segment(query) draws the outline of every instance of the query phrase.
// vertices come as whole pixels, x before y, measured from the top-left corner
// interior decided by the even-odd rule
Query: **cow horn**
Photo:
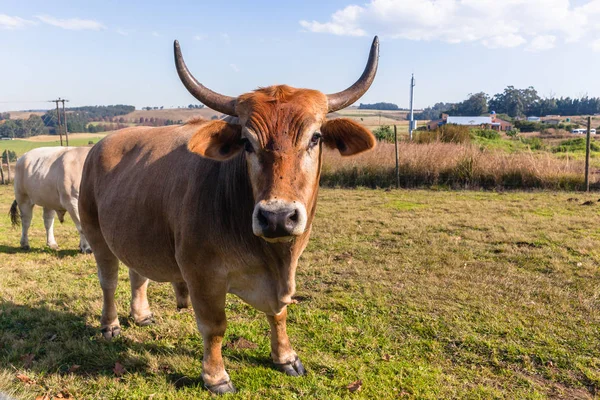
[[[361,76],[352,86],[341,92],[327,95],[328,103],[328,112],[334,112],[350,105],[357,101],[370,87],[375,77],[378,65],[379,51],[379,40],[376,35],[373,40],[367,64]]]
[[[179,76],[183,84],[192,95],[206,106],[212,109],[231,116],[237,116],[235,109],[236,103],[236,98],[220,94],[209,89],[197,81],[188,69],[183,59],[179,43],[176,39],[174,45],[174,53],[176,68]]]

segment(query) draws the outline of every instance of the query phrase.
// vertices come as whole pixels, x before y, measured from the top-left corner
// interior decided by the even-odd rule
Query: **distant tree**
[[[447,112],[455,105],[452,103],[445,103],[441,102],[436,104],[432,107],[428,107],[424,109],[421,113],[415,113],[415,119],[420,120],[432,120],[441,118],[441,114]]]
[[[383,102],[379,102],[379,103],[370,104],[366,104],[360,103],[359,107],[357,108],[361,109],[365,109],[384,110],[399,110],[399,108],[396,104]]]
[[[25,121],[26,137],[35,136],[40,135],[45,133],[45,127],[42,119],[39,115],[31,114],[29,118]]]
[[[495,94],[489,102],[489,109],[497,112],[498,113],[505,113],[512,117],[522,116],[533,112],[539,110],[538,105],[541,100],[537,92],[532,86],[525,89],[518,89],[513,86],[509,86],[501,93]]]
[[[2,113],[0,113],[0,120],[9,120],[10,118],[10,113],[6,112]]]
[[[453,105],[448,111],[449,115],[462,116],[479,116],[488,112],[488,95],[483,92],[473,94],[469,94],[468,98],[462,102]]]

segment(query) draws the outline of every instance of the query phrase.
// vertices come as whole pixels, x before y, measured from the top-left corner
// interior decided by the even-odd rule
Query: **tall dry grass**
[[[418,144],[403,142],[399,144],[399,165],[400,183],[402,187],[423,187],[439,185],[455,188],[477,188],[492,189],[496,188],[517,189],[536,188],[562,190],[572,190],[581,189],[584,184],[584,164],[580,161],[559,159],[548,153],[534,153],[530,152],[510,153],[483,149],[476,145],[438,142]],[[390,187],[396,185],[394,144],[379,142],[375,150],[353,157],[341,157],[337,151],[326,151],[322,173],[321,184],[328,187]],[[593,187],[599,187],[597,171],[592,171],[590,181]]]

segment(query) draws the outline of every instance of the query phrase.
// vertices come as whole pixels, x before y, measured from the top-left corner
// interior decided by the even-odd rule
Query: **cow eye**
[[[254,149],[252,145],[248,139],[247,138],[243,138],[242,137],[241,142],[244,147],[244,150],[248,153],[250,153],[254,152]]]
[[[319,142],[322,136],[323,135],[319,132],[315,132],[311,138],[310,143],[310,147],[312,147],[316,146]]]

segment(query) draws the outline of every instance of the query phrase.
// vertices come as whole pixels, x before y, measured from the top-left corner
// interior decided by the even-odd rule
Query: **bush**
[[[11,162],[15,162],[17,160],[17,156],[15,151],[8,150],[8,152],[9,158]],[[7,163],[6,154],[6,150],[2,151],[1,160],[2,158],[2,163]]]
[[[541,139],[537,137],[531,137],[529,138],[521,138],[521,142],[527,145],[528,145],[531,150],[543,150],[545,147],[545,145]]]
[[[375,137],[378,141],[383,141],[394,142],[394,133],[392,128],[388,125],[382,125],[382,126],[374,130],[373,133]]]
[[[507,131],[506,130],[506,135],[509,137],[514,139],[517,138],[520,132],[521,131],[517,128],[513,128]]]
[[[531,121],[527,121],[521,120],[523,121],[515,121],[514,124],[515,128],[519,129],[522,132],[532,132],[541,131],[543,128],[543,124],[537,122]]]
[[[573,138],[575,139],[570,139],[563,141],[556,147],[551,151],[556,152],[575,152],[579,151],[584,152],[586,149],[586,138]],[[600,151],[600,146],[596,142],[592,140],[590,144],[590,151]]]
[[[471,134],[468,127],[454,124],[445,124],[435,129],[424,132],[419,132],[415,139],[416,143],[431,143],[435,142],[454,143],[469,143],[471,139]]]
[[[471,130],[471,134],[472,133],[476,136],[492,140],[499,140],[501,136],[500,136],[499,132],[491,129],[477,128]]]

